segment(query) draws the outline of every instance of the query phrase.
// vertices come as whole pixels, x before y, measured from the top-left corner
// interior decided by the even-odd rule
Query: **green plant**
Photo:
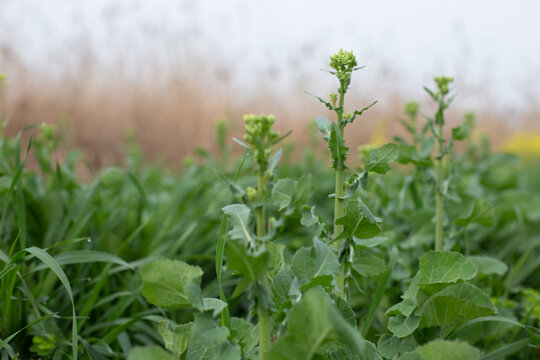
[[[330,93],[330,102],[316,96],[314,96],[330,110],[335,112],[337,117],[336,122],[332,122],[321,116],[316,118],[315,121],[323,135],[323,139],[328,143],[332,161],[332,167],[335,172],[334,210],[333,233],[333,238],[335,242],[335,246],[339,249],[341,244],[339,238],[343,231],[343,226],[337,221],[344,216],[344,206],[346,193],[344,171],[348,168],[345,164],[348,153],[348,147],[346,147],[344,139],[344,132],[346,125],[351,123],[366,110],[375,104],[375,102],[359,111],[354,111],[354,113],[344,113],[345,96],[349,88],[351,81],[352,72],[363,68],[357,66],[357,61],[352,51],[348,52],[341,49],[339,52],[331,56],[329,65],[334,70],[328,71],[332,74],[336,76],[339,81],[338,93]],[[342,269],[338,281],[338,295],[345,298],[344,269]]]
[[[286,158],[296,144],[288,145],[278,167],[281,150],[273,151],[281,137],[273,129],[274,117],[267,115],[247,115],[243,145],[247,152],[239,158],[228,148],[226,123],[217,127],[219,154],[201,148],[187,159],[182,173],[147,162],[132,132],[126,141],[126,164],[103,168],[82,182],[76,169],[84,165],[84,153],[64,148],[66,127],[51,124],[32,126],[11,137],[5,134],[3,121],[0,136],[0,359],[32,359],[208,359],[411,359],[438,360],[455,357],[471,359],[538,358],[539,322],[540,253],[538,231],[540,224],[540,175],[538,159],[488,150],[486,138],[472,137],[474,122],[471,116],[443,137],[446,109],[452,98],[449,78],[438,78],[436,92],[428,91],[439,107],[434,117],[422,123],[418,104],[406,104],[404,125],[409,135],[377,148],[370,145],[361,148],[361,167],[347,168],[344,129],[357,115],[344,113],[344,100],[356,62],[352,53],[341,52],[331,57],[332,73],[338,76],[341,88],[326,101],[319,99],[336,114],[338,121],[315,120],[329,146],[333,168],[329,169],[312,139],[312,147],[303,147],[303,161]],[[439,225],[439,250],[433,250]],[[465,152],[452,144],[464,140]],[[403,165],[389,169],[394,159]]]
[[[434,77],[434,79],[437,85],[438,91],[434,92],[425,87],[425,89],[435,102],[437,102],[438,108],[434,119],[429,119],[429,123],[438,145],[438,154],[436,155],[437,171],[436,207],[436,225],[435,246],[435,250],[441,250],[443,245],[443,183],[444,179],[443,160],[445,154],[450,150],[444,147],[445,142],[443,128],[445,121],[444,114],[444,110],[449,106],[453,99],[448,97],[450,91],[449,86],[453,80],[451,77]]]

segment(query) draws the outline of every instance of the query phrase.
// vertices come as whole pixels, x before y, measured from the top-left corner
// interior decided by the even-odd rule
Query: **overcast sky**
[[[476,101],[489,97],[508,107],[521,107],[528,96],[538,99],[540,95],[540,0],[473,0],[436,1],[430,0],[386,1],[258,0],[140,1],[0,0],[0,45],[7,43],[28,66],[42,66],[50,71],[60,73],[69,67],[69,54],[80,51],[80,44],[87,43],[83,56],[90,56],[103,68],[121,60],[124,70],[131,74],[140,74],[148,61],[165,64],[182,59],[206,59],[212,66],[208,76],[212,77],[222,69],[236,74],[234,82],[247,92],[254,83],[253,79],[269,74],[274,76],[276,89],[298,79],[297,74],[319,76],[318,69],[326,67],[329,54],[342,47],[354,50],[360,63],[368,66],[362,75],[365,86],[399,90],[420,97],[423,85],[429,85],[432,76],[443,74],[457,77],[457,86],[478,97]],[[3,65],[0,57],[0,73]]]

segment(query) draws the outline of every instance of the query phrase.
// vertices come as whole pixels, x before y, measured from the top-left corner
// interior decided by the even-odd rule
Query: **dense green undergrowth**
[[[126,144],[126,164],[100,170],[89,183],[79,180],[75,168],[85,160],[74,150],[56,161],[61,134],[55,125],[39,125],[11,138],[0,133],[0,358],[41,359],[384,359],[534,359],[539,357],[540,295],[540,159],[490,151],[486,139],[478,135],[471,113],[454,129],[447,128],[443,114],[453,99],[452,79],[436,78],[436,89],[426,91],[438,106],[435,114],[422,117],[416,103],[406,104],[402,123],[408,134],[382,146],[361,146],[357,162],[344,142],[344,131],[362,131],[362,113],[375,103],[357,111],[345,112],[345,97],[354,71],[359,69],[352,53],[340,52],[332,57],[330,75],[336,75],[340,88],[327,99],[315,97],[336,114],[334,119],[314,119],[329,150],[326,154],[315,148],[304,149],[301,161],[289,161],[278,146],[287,139],[271,129],[275,119],[266,115],[247,115],[245,138],[230,142],[226,122],[218,124],[219,155],[200,152],[200,162],[187,161],[181,173],[145,164],[134,142]],[[22,133],[34,133],[33,140],[23,146]],[[234,156],[233,146],[245,147],[245,156]]]

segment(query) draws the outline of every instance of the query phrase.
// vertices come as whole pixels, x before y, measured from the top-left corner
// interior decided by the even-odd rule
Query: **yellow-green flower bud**
[[[337,101],[338,95],[339,94],[335,93],[332,92],[329,94],[330,100],[333,106],[335,106]]]
[[[434,80],[440,92],[443,96],[448,94],[449,92],[449,84],[455,80],[451,77],[440,76],[442,77],[435,77]]]
[[[411,117],[416,117],[416,114],[417,116],[419,106],[418,103],[414,102],[408,102],[405,106],[405,113]]]
[[[58,128],[56,124],[47,124],[43,123],[40,127],[40,133],[39,138],[42,140],[49,141],[53,140],[57,133]]]
[[[257,197],[257,189],[253,188],[255,187],[248,186],[246,190],[246,193],[248,198],[251,202],[255,202]]]
[[[250,148],[258,165],[257,173],[264,174],[267,169],[269,157],[271,153],[270,146],[274,144],[279,139],[280,133],[271,129],[275,121],[275,116],[263,114],[258,115],[248,114],[244,116],[246,134],[242,137],[246,143]]]
[[[194,165],[195,163],[195,161],[193,157],[188,155],[183,158],[183,164],[185,168],[188,168]]]
[[[354,69],[357,65],[356,59],[352,51],[345,51],[341,48],[337,53],[331,56],[330,59],[329,65],[336,71],[336,75],[340,81],[345,83],[346,87],[349,85],[350,81],[351,74]]]

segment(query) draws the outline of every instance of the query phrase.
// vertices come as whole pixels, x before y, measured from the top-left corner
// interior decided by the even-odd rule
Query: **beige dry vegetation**
[[[30,124],[56,122],[65,118],[68,130],[68,146],[80,148],[85,151],[87,163],[94,169],[122,161],[125,136],[129,132],[134,132],[136,140],[151,160],[164,159],[169,165],[180,166],[183,156],[191,154],[198,146],[216,151],[214,124],[218,118],[226,118],[231,122],[234,135],[240,136],[241,130],[240,121],[244,113],[274,113],[277,117],[277,128],[282,131],[293,129],[292,139],[300,148],[310,142],[308,129],[314,115],[326,115],[322,104],[303,92],[308,89],[321,95],[320,86],[310,78],[299,76],[293,89],[285,89],[279,96],[264,85],[277,75],[270,72],[258,80],[257,92],[241,92],[230,83],[231,74],[225,69],[208,74],[204,62],[194,60],[164,69],[149,65],[146,79],[155,77],[155,82],[120,76],[122,64],[99,75],[95,64],[85,60],[77,67],[60,75],[49,74],[23,66],[8,49],[4,48],[1,53],[2,72],[8,73],[10,81],[3,94],[4,112],[11,119],[7,130],[8,134],[14,134]],[[370,141],[373,133],[386,132],[388,140],[402,130],[395,120],[402,116],[403,104],[410,99],[396,93],[369,110],[362,118],[363,126],[353,125],[347,139],[354,154],[357,145]],[[480,130],[489,133],[493,146],[500,146],[512,132],[524,129],[538,129],[538,107],[533,107],[515,125],[515,114],[494,112],[487,106],[476,111]],[[360,98],[353,93],[347,105],[366,105],[376,96]],[[449,112],[450,122],[458,123],[464,111],[454,109]],[[200,73],[206,73],[207,77],[201,78]]]

